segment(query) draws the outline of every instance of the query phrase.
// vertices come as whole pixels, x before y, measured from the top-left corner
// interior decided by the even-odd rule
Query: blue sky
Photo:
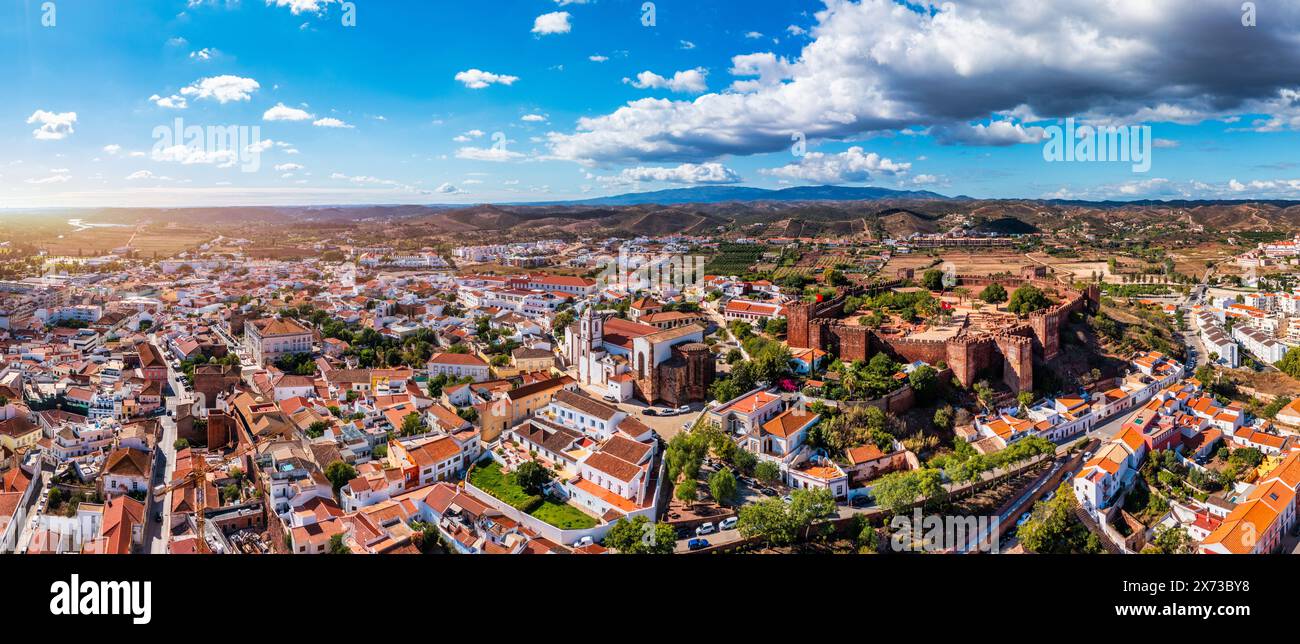
[[[1044,1],[968,0],[947,8],[926,2],[786,0],[712,1],[657,0],[651,26],[639,0],[495,0],[480,2],[365,0],[150,0],[123,3],[83,0],[20,0],[0,5],[0,207],[519,202],[578,198],[697,185],[787,186],[829,183],[926,190],[979,197],[1168,198],[1299,198],[1300,8],[1273,7],[1248,28],[1234,2],[1191,8],[1172,0],[1119,9],[1104,0]],[[1043,157],[1045,130],[1068,116],[1085,123],[1151,127],[1151,170],[1136,174],[1127,162],[1049,163]],[[180,119],[183,127],[237,126],[253,145],[159,145]],[[796,155],[792,142],[801,136],[808,154]]]

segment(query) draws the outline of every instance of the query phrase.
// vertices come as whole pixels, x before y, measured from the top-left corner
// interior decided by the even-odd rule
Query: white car
[[[715,526],[712,522],[707,522],[697,527],[696,532],[696,536],[701,536],[708,535],[713,533],[717,530]]]
[[[719,523],[719,530],[722,531],[734,529],[738,523],[738,517],[730,517],[723,520]]]
[[[590,536],[585,536],[574,542],[573,547],[576,548],[581,548],[593,545],[595,540]]]

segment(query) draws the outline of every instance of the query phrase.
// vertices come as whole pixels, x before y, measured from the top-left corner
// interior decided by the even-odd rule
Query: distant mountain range
[[[726,186],[704,186],[617,195],[584,200],[522,203],[512,205],[545,206],[572,205],[609,206],[697,204],[710,203],[766,201],[782,202],[805,201],[862,201],[887,199],[948,200],[953,198],[929,191],[904,191],[873,187],[823,186],[801,186],[776,190],[748,187]]]
[[[674,234],[707,235],[728,230],[755,237],[904,237],[918,233],[937,233],[962,224],[982,233],[1021,234],[1083,226],[1098,233],[1167,227],[1171,231],[1294,231],[1300,228],[1300,202],[1268,200],[1212,201],[1085,201],[951,197],[928,191],[904,191],[875,187],[810,186],[773,190],[736,186],[701,186],[570,201],[519,204],[260,207],[51,209],[38,212],[7,214],[0,218],[0,239],[25,237],[52,238],[68,232],[67,219],[77,218],[96,223],[130,224],[143,221],[160,226],[227,227],[230,235],[256,235],[270,225],[309,225],[313,228],[362,228],[399,238],[414,235],[447,235],[460,240],[484,243],[513,239],[595,235],[660,237]]]

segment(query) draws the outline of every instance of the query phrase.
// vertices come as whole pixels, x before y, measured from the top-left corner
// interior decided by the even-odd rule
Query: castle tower
[[[802,302],[795,302],[786,305],[787,328],[787,345],[792,348],[812,348],[813,346],[810,342],[810,333],[809,328],[812,304]]]

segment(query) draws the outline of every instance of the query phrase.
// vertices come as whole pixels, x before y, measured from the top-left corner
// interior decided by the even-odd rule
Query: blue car
[[[709,547],[710,543],[707,539],[699,538],[695,538],[688,541],[688,549],[692,551],[698,550]]]

